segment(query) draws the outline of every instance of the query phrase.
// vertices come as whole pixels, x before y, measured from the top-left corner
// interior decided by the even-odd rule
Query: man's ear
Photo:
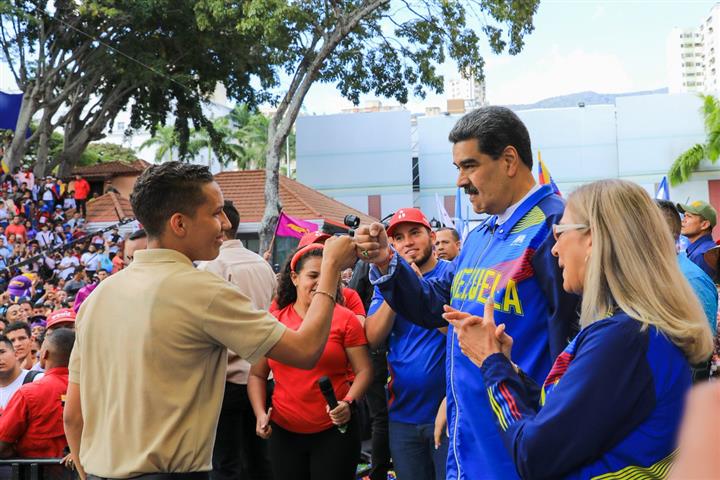
[[[168,222],[168,226],[171,232],[176,236],[180,238],[184,238],[187,234],[187,224],[188,218],[181,213],[174,213],[170,218]]]
[[[500,160],[504,162],[506,167],[507,176],[512,178],[518,174],[520,166],[523,163],[518,152],[514,146],[509,145],[502,152]]]

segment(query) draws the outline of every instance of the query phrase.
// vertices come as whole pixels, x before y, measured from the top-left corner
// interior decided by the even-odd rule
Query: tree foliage
[[[254,79],[265,85],[272,73],[256,40],[236,28],[234,19],[211,18],[197,15],[195,0],[90,0],[82,2],[67,0],[39,0],[32,2],[17,0],[0,0],[0,48],[23,94],[23,116],[18,121],[17,132],[37,114],[43,117],[30,142],[39,141],[59,126],[64,130],[64,149],[56,160],[68,170],[91,141],[102,139],[104,131],[122,108],[131,105],[131,128],[158,128],[172,113],[180,152],[185,153],[192,128],[205,128],[215,148],[222,151],[221,138],[206,115],[204,104],[220,81],[224,84],[230,96],[252,105],[265,100],[267,95],[250,85]],[[16,135],[4,158],[13,166],[19,164],[27,146],[25,139]],[[51,169],[55,166],[49,162],[46,168]]]
[[[463,74],[481,81],[484,77],[484,62],[481,52],[481,34],[494,54],[506,51],[514,55],[522,49],[525,35],[533,31],[532,19],[540,0],[459,0],[455,1],[441,0],[310,0],[295,2],[280,0],[250,0],[234,3],[223,0],[199,0],[198,7],[202,21],[234,21],[238,31],[256,40],[267,48],[267,62],[273,69],[273,75],[266,87],[271,89],[277,110],[269,124],[266,169],[265,213],[261,230],[261,248],[267,249],[279,214],[278,175],[281,149],[292,128],[306,94],[314,82],[333,83],[342,95],[358,105],[362,93],[391,98],[406,104],[411,94],[423,98],[428,91],[441,93],[444,80],[437,67],[451,60]],[[289,77],[286,88],[279,88],[284,76]]]
[[[688,180],[693,173],[698,170],[700,164],[704,159],[708,159],[714,165],[720,157],[720,101],[715,97],[711,95],[702,95],[703,104],[701,110],[703,117],[706,136],[706,142],[703,144],[696,144],[680,155],[674,162],[669,171],[668,175],[671,185],[678,185]]]

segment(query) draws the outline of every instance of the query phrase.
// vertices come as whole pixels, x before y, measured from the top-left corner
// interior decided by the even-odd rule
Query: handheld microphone
[[[327,376],[323,376],[319,378],[318,383],[320,390],[326,401],[331,411],[338,406],[338,403],[331,382]],[[346,433],[347,429],[347,425],[337,425],[338,430],[342,433]]]

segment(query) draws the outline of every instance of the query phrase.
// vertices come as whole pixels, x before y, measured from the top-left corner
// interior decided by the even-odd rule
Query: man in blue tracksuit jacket
[[[435,328],[447,325],[440,316],[446,303],[462,311],[482,316],[485,302],[493,299],[497,323],[505,323],[507,333],[514,338],[513,357],[521,368],[540,384],[545,379],[556,356],[562,352],[577,329],[578,297],[564,292],[560,270],[550,251],[552,244],[551,225],[558,222],[564,209],[564,202],[550,187],[536,185],[532,175],[532,157],[529,135],[521,120],[509,109],[502,107],[484,107],[465,115],[450,132],[450,140],[453,144],[453,162],[459,171],[458,186],[465,189],[476,212],[490,214],[489,218],[469,234],[459,257],[454,260],[454,268],[431,280],[420,280],[409,265],[388,247],[387,237],[380,223],[361,227],[355,232],[360,258],[375,264],[371,271],[371,279],[392,309],[425,328]],[[460,350],[452,326],[448,330],[446,358],[448,426],[450,435],[447,478],[461,480],[518,478],[514,464],[499,435],[481,372]]]

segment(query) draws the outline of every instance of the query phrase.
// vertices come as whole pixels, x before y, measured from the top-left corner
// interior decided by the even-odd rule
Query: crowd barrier
[[[61,458],[34,458],[32,459],[6,459],[0,460],[0,479],[5,480],[77,480],[78,476],[60,464]]]

